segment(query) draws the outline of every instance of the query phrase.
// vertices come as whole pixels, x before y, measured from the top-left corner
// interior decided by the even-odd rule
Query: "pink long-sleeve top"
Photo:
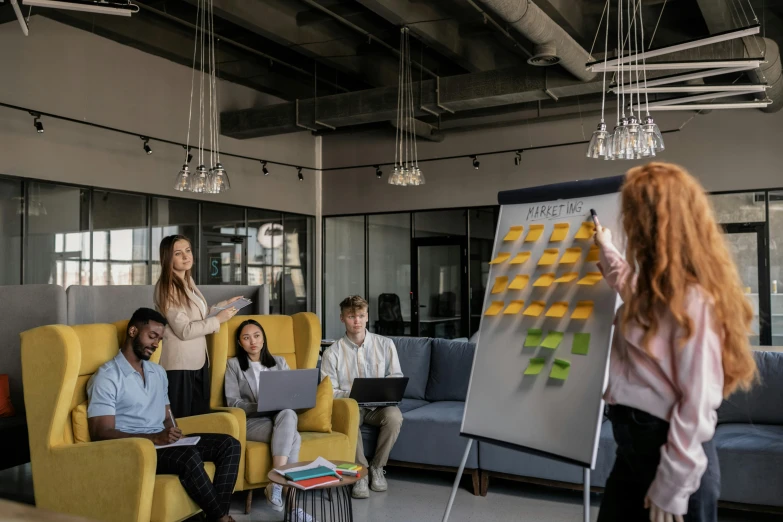
[[[717,410],[722,401],[723,383],[721,336],[713,327],[711,299],[697,286],[688,289],[685,304],[686,312],[693,322],[693,335],[682,344],[683,330],[668,310],[659,320],[658,332],[649,342],[650,356],[641,344],[645,329],[631,322],[624,332],[621,323],[622,307],[617,311],[610,360],[609,381],[604,397],[607,403],[630,406],[670,422],[667,442],[661,449],[661,457],[655,478],[648,491],[651,500],[667,512],[678,515],[686,515],[689,498],[699,487],[708,462],[701,444],[713,438],[717,420]],[[604,245],[600,250],[601,263],[599,267],[609,285],[618,292],[624,301],[634,292],[636,277],[621,253],[612,245]]]

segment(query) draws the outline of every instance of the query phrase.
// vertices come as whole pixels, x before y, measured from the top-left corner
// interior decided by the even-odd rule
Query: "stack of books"
[[[326,466],[319,466],[314,468],[285,472],[284,475],[290,485],[299,489],[307,490],[335,483],[339,483],[343,480],[336,471]]]
[[[353,477],[358,476],[362,468],[360,465],[353,463],[345,463],[337,466],[336,469],[337,473],[344,476],[349,476]]]

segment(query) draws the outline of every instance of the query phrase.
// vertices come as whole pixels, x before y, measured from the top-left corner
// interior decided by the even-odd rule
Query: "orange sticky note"
[[[554,282],[555,278],[555,273],[545,273],[540,276],[534,283],[533,287],[548,287]]]
[[[578,277],[578,273],[574,272],[569,272],[563,274],[553,282],[558,283],[566,283],[570,282],[574,280]]]
[[[581,256],[582,252],[581,248],[575,247],[571,248],[567,248],[565,252],[560,260],[560,264],[574,264],[578,261]]]
[[[506,235],[503,240],[506,241],[516,241],[520,237],[523,232],[524,228],[523,226],[511,226],[509,231]]]
[[[533,301],[523,313],[524,316],[538,317],[542,313],[546,306],[545,302],[541,301]]]
[[[600,260],[600,256],[599,247],[595,245],[591,246],[589,250],[587,255],[586,262],[597,262]]]
[[[519,252],[511,259],[510,264],[521,264],[525,262],[531,257],[531,253],[529,252]]]
[[[568,302],[556,302],[548,310],[545,315],[547,317],[562,318],[568,310]]]
[[[594,285],[598,282],[604,278],[600,272],[588,272],[585,276],[576,283],[579,285],[585,285],[590,286]]]
[[[495,259],[491,260],[488,264],[500,264],[508,260],[511,256],[511,254],[507,252],[500,252]]]
[[[557,223],[554,225],[554,229],[550,237],[549,242],[557,242],[561,241],[566,238],[569,230],[569,223]]]
[[[533,242],[538,240],[542,234],[544,230],[544,225],[540,224],[534,224],[529,226],[529,230],[525,238],[524,242]]]
[[[485,315],[492,316],[496,315],[503,309],[505,305],[503,301],[493,301],[489,308],[485,311]]]
[[[588,319],[592,313],[594,306],[593,301],[579,301],[574,311],[571,315],[571,319]]]
[[[529,275],[517,275],[512,281],[508,288],[510,290],[520,290],[524,289],[527,285],[529,281]]]
[[[546,266],[555,264],[559,253],[559,249],[545,249],[544,253],[538,262],[538,266]]]
[[[512,300],[508,306],[503,313],[505,315],[513,315],[518,313],[524,306],[524,300]]]
[[[500,276],[495,278],[495,282],[492,289],[491,294],[495,294],[503,292],[506,288],[509,278],[506,276]]]
[[[580,228],[575,235],[575,239],[588,239],[592,237],[595,231],[595,224],[591,221],[589,222],[583,222]]]

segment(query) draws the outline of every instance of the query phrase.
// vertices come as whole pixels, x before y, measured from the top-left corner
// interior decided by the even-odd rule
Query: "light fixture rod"
[[[733,67],[721,69],[712,69],[690,73],[672,75],[652,80],[647,79],[647,87],[657,86],[688,81],[690,80],[735,73],[754,69],[756,67],[744,65],[746,66]],[[640,86],[635,83],[622,84],[624,88],[629,88],[634,89]],[[612,88],[619,87],[619,85]]]
[[[121,16],[129,17],[133,14],[139,12],[139,6],[131,3],[107,2],[100,2],[107,5],[98,5],[97,1],[92,3],[76,1],[50,0],[22,0],[24,5],[47,8],[54,8],[59,9]],[[111,5],[115,7],[108,7]]]
[[[671,62],[646,63],[639,66],[639,70],[649,71],[662,70],[705,69],[716,69],[742,66],[748,69],[754,69],[759,67],[766,60],[756,59],[740,59],[738,60],[717,60],[695,61]],[[606,71],[610,72],[619,71],[623,64],[606,66]],[[593,72],[604,72],[603,68],[593,69]]]
[[[657,107],[655,108],[673,105],[683,104],[695,101],[711,100],[711,99],[735,96],[754,93],[759,91],[753,90],[747,90],[743,91],[737,91],[717,93],[712,93],[668,99],[649,103],[650,108]]]
[[[740,92],[745,93],[749,91],[756,92],[763,92],[770,87],[764,83],[759,85],[697,85],[675,86],[648,87],[646,91],[650,94],[669,93],[698,93],[721,92]],[[610,92],[616,93],[620,90],[615,86]]]
[[[771,101],[744,102],[715,104],[686,104],[663,106],[656,107],[656,111],[690,111],[713,110],[745,109],[762,108],[766,107],[772,103]]]

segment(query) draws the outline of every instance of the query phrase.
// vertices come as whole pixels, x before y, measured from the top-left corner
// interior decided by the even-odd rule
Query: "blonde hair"
[[[341,301],[340,305],[340,309],[341,315],[346,312],[354,312],[361,310],[367,311],[369,308],[369,304],[365,299],[358,295],[353,295],[347,297]]]

